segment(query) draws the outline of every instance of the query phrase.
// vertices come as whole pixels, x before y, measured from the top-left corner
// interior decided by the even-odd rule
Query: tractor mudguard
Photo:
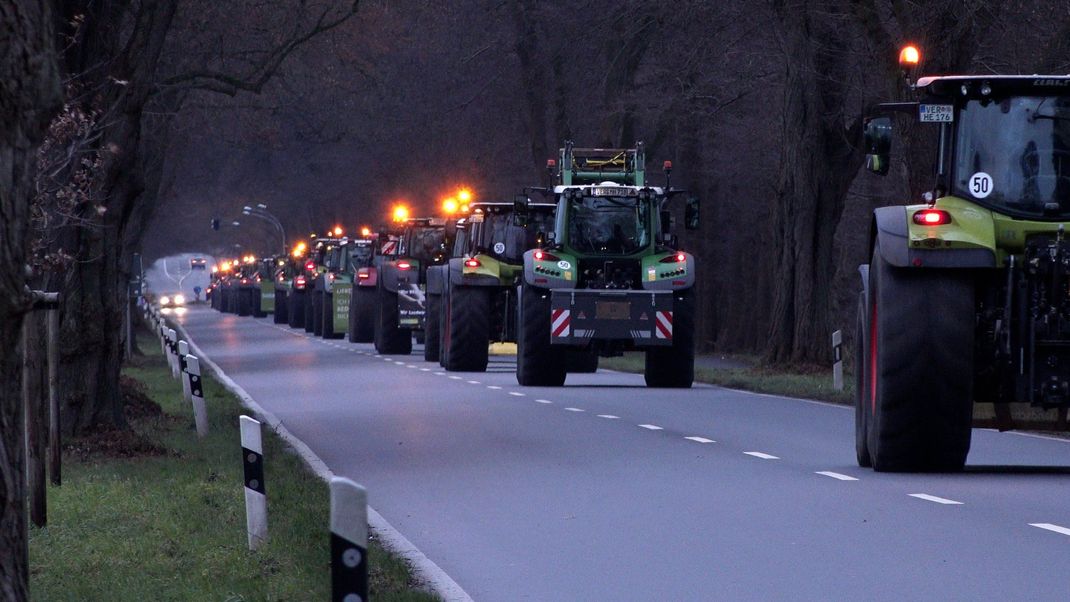
[[[470,270],[466,273],[462,258],[454,258],[449,261],[448,269],[450,286],[478,286],[497,287],[502,284],[499,277],[490,273]]]
[[[952,225],[941,227],[951,231],[944,237],[919,238],[913,235],[907,217],[923,207],[890,206],[878,208],[874,212],[871,226],[870,255],[875,245],[879,240],[882,258],[892,266],[918,268],[992,268],[996,266],[995,254],[987,241],[979,240],[963,228],[959,228],[954,216],[961,214],[956,206],[946,207],[953,217]],[[958,239],[964,239],[974,245],[967,248],[949,246],[953,244],[959,244]]]
[[[426,290],[427,294],[434,294],[441,295],[445,294],[446,277],[445,273],[448,268],[445,266],[437,265],[428,267],[426,274]]]
[[[399,284],[399,271],[396,266],[389,264],[385,264],[378,269],[378,277],[384,289],[390,292],[397,293]]]
[[[358,269],[355,277],[357,286],[370,288],[374,289],[377,285],[378,279],[378,269],[372,265],[368,267],[363,267]],[[362,279],[361,275],[366,275]]]

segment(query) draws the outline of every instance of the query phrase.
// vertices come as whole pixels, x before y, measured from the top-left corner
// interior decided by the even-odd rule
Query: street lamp
[[[256,207],[244,206],[242,210],[243,215],[255,217],[268,222],[278,231],[282,240],[282,244],[283,254],[287,253],[286,236],[284,228],[279,220],[272,214],[266,210],[267,205],[259,202]]]

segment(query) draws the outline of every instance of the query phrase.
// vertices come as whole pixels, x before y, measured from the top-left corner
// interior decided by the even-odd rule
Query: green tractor
[[[260,290],[253,307],[253,317],[265,317],[269,314],[275,314],[275,274],[279,266],[285,263],[285,258],[275,257],[261,258],[257,263],[255,280]]]
[[[545,233],[553,229],[555,204],[550,203],[528,204],[523,215],[515,213],[515,203],[476,202],[469,206],[469,213],[457,222],[452,257],[447,264],[431,267],[428,271],[425,361],[437,361],[449,371],[485,371],[487,367],[489,344],[493,342],[515,342],[517,293],[523,270],[523,253],[542,244]]]
[[[548,161],[555,184],[552,189],[528,189],[553,197],[557,206],[554,230],[547,233],[546,245],[525,252],[517,315],[517,378],[520,385],[561,386],[577,355],[610,357],[634,350],[645,351],[645,380],[649,387],[691,387],[694,369],[695,257],[679,249],[676,236],[671,233],[670,201],[686,191],[647,185],[645,178],[645,151],[641,142],[633,149],[580,149],[567,142],[560,152],[560,162]],[[687,199],[684,223],[689,230],[699,227],[698,199]],[[516,199],[517,214],[525,214],[532,204],[524,194]],[[667,181],[672,163],[665,163]]]
[[[409,218],[403,222],[396,256],[381,255],[376,266],[376,296],[373,328],[375,349],[382,354],[411,354],[413,336],[422,337],[425,325],[426,310],[425,305],[426,274],[428,267],[445,261],[451,237],[452,224],[444,218]]]
[[[326,271],[321,274],[315,288],[323,291],[319,298],[322,308],[319,313],[322,318],[321,337],[328,339],[344,337],[349,330],[350,310],[355,276],[358,269],[369,265],[373,255],[374,241],[369,239],[353,239],[343,238],[340,243],[333,247],[327,255],[325,261]]]
[[[371,256],[360,261],[356,268],[351,289],[348,320],[347,324],[348,340],[353,343],[369,343],[374,341],[375,323],[378,316],[378,278],[379,268],[383,263],[395,260],[400,244],[400,232],[394,232],[381,227],[379,234],[369,234],[372,241]]]
[[[859,267],[863,286],[858,299],[856,446],[858,465],[882,471],[960,470],[970,449],[971,428],[1067,430],[1070,405],[1070,243],[1064,232],[1070,217],[1070,76],[925,76],[912,85],[917,101],[883,104],[867,120],[864,131],[868,170],[884,176],[889,169],[894,114],[902,114],[930,128],[936,141],[933,188],[916,204],[876,208],[871,223],[869,263]]]

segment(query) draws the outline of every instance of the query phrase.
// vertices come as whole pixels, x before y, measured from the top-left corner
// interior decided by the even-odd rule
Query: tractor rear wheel
[[[288,326],[295,329],[304,327],[304,320],[307,291],[299,290],[295,290],[290,293],[287,300],[288,312]]]
[[[882,258],[879,242],[874,248],[869,271],[869,333],[872,338],[868,358],[871,368],[869,420],[866,425],[868,449],[874,470],[881,471],[958,471],[963,467],[970,447],[972,419],[973,365],[975,330],[975,290],[971,279],[963,270],[902,268],[892,266]]]
[[[646,350],[644,376],[647,387],[672,388],[689,388],[693,385],[695,352],[694,345],[694,306],[691,291],[687,290],[675,293],[672,317],[672,345],[651,347]]]
[[[441,295],[428,293],[426,297],[425,329],[424,338],[424,360],[430,362],[438,362],[440,353],[440,313]]]
[[[412,346],[412,337],[409,330],[399,328],[398,315],[398,293],[389,291],[380,283],[377,289],[377,299],[376,318],[374,332],[374,341],[377,352],[381,354],[411,354]]]
[[[868,443],[867,425],[870,419],[869,415],[869,404],[864,402],[869,401],[870,383],[868,372],[871,369],[867,360],[870,356],[869,337],[866,315],[865,292],[860,292],[858,302],[855,341],[855,371],[856,375],[855,406],[856,459],[860,467],[868,468],[872,466]]]
[[[287,293],[276,288],[275,293],[275,309],[273,313],[273,323],[278,324],[286,323],[288,319],[288,310],[286,301]]]
[[[324,339],[332,339],[337,338],[334,331],[334,293],[322,293],[323,304],[321,312],[322,320],[321,332]]]
[[[353,286],[349,312],[349,320],[348,333],[349,341],[353,343],[366,343],[374,341],[374,334],[376,290],[369,287]]]
[[[545,289],[539,289],[525,284],[521,286],[518,323],[517,352],[517,379],[519,384],[526,386],[560,386],[564,384],[566,373],[565,363],[560,354],[556,354],[552,348],[550,340],[551,336],[550,319],[551,309],[550,292]]]
[[[237,290],[237,315],[244,317],[252,315],[253,311],[253,291],[245,288]]]
[[[463,371],[486,372],[488,361],[490,305],[490,291],[481,287],[451,286],[450,294],[451,302],[446,324],[446,346],[450,349],[444,365],[447,371]]]
[[[311,299],[312,303],[312,326],[311,331],[314,336],[322,336],[323,333],[325,292],[318,290],[313,292]]]
[[[303,320],[303,328],[306,333],[312,333],[314,329],[314,310],[316,303],[316,294],[315,290],[306,288],[303,309],[304,316]]]

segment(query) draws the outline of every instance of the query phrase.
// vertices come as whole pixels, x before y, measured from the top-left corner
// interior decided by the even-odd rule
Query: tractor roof
[[[1038,96],[1057,95],[1070,95],[1070,75],[966,75],[968,76],[953,75],[949,76],[931,76],[919,78],[917,88],[935,96],[979,97],[983,96],[1030,95]],[[991,89],[986,95],[982,90],[986,85]]]

